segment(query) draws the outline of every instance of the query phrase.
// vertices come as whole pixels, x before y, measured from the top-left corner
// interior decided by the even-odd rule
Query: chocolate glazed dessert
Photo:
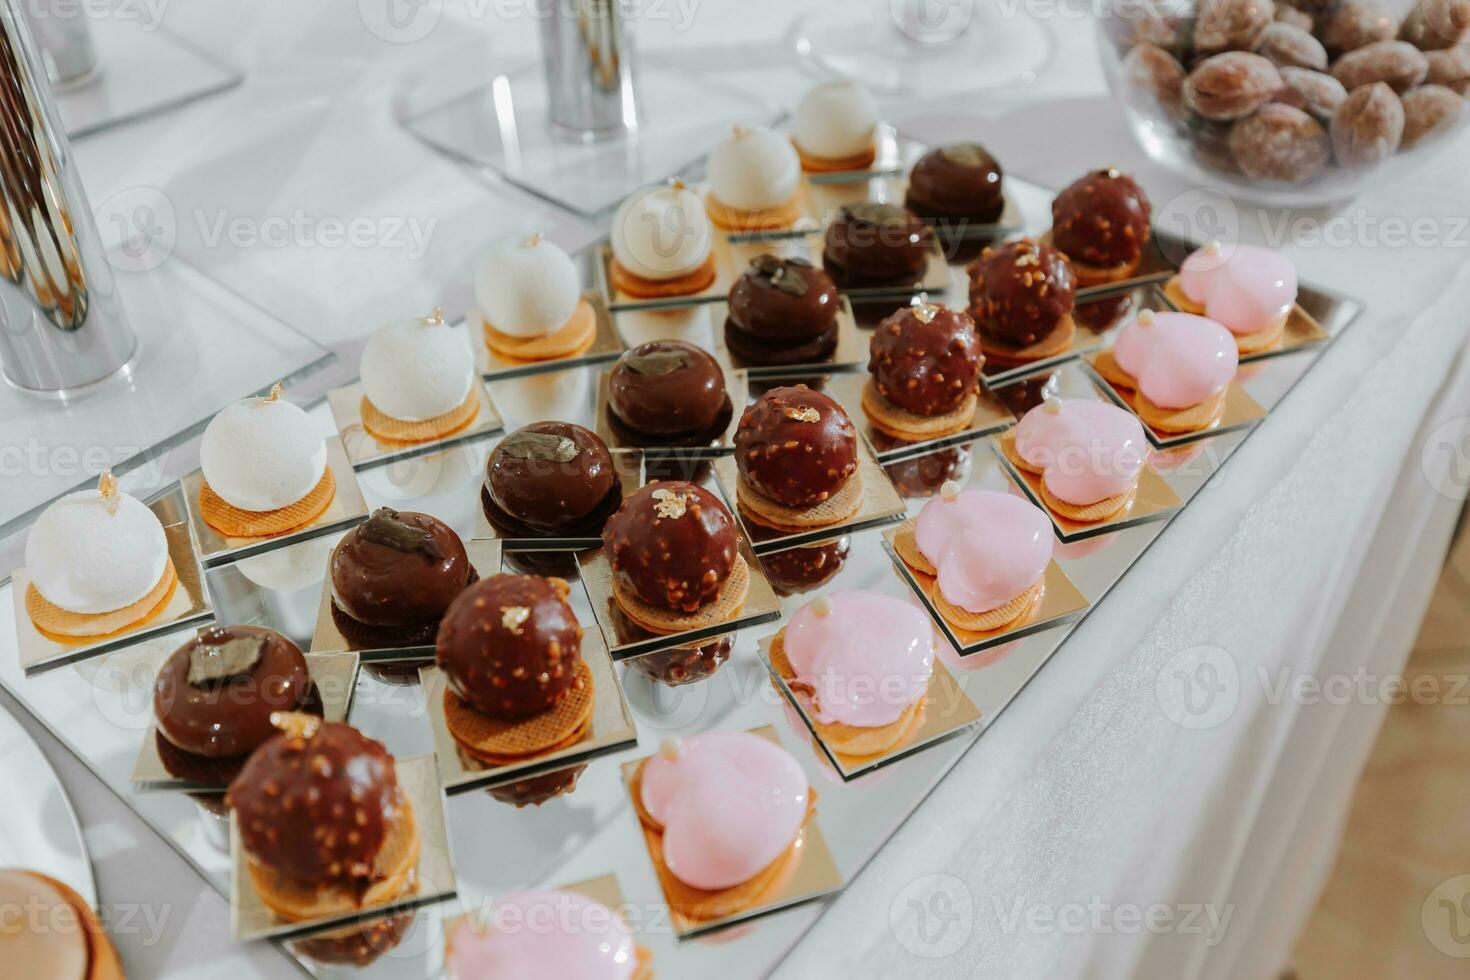
[[[869,371],[882,398],[896,407],[916,415],[930,417],[952,412],[963,406],[978,389],[983,359],[974,321],[969,315],[931,304],[901,308],[881,323],[870,341]]]
[[[617,587],[653,607],[692,614],[704,603],[715,598],[734,568],[738,557],[738,537],[733,517],[720,499],[699,485],[678,481],[653,481],[626,499],[623,507],[609,520],[604,532],[604,549]]]
[[[965,222],[992,223],[999,219],[1005,206],[1002,190],[1002,173],[1000,165],[984,147],[976,143],[958,143],[932,149],[917,160],[910,173],[904,205],[919,216],[947,231],[961,231]]]
[[[1150,236],[1151,207],[1145,194],[1132,178],[1114,169],[1105,169],[1088,174],[1067,187],[1054,200],[1052,206],[1052,243],[1074,262],[1099,271],[1136,264]]]
[[[814,507],[836,494],[858,469],[856,430],[844,410],[827,395],[799,385],[769,390],[743,414],[736,439],[736,458],[739,477],[758,493],[784,507],[796,509]]]
[[[930,251],[931,231],[919,217],[905,208],[888,203],[865,202],[842,207],[829,225],[824,240],[823,266],[840,288],[867,288],[910,285],[923,279]]]
[[[223,788],[233,779],[251,752],[277,733],[270,720],[275,711],[320,710],[302,653],[288,638],[266,628],[246,626],[209,626],[174,652],[162,666],[153,685],[157,748],[164,767],[173,777]]]
[[[581,426],[560,421],[541,421],[525,426],[502,439],[489,456],[480,500],[488,521],[503,534],[515,537],[598,537],[606,518],[620,505],[622,496],[621,483],[608,448],[596,434]]]
[[[608,420],[629,444],[641,446],[695,446],[713,441],[724,431],[733,412],[721,366],[709,353],[692,344],[675,340],[658,340],[636,346],[620,355],[608,377]]]
[[[985,249],[970,269],[970,313],[980,333],[982,348],[986,354],[1002,360],[1023,361],[1047,352],[1051,343],[1065,341],[1064,335],[1075,329],[1072,318],[1076,294],[1076,279],[1066,258],[1052,246],[1024,239]]]
[[[764,254],[756,257],[731,289],[728,299],[728,315],[724,326],[726,347],[738,357],[755,365],[789,365],[814,363],[829,359],[837,345],[839,300],[837,288],[828,274],[805,260]]]
[[[441,617],[455,597],[478,577],[457,534],[444,523],[424,513],[398,512],[386,507],[377,509],[369,520],[349,531],[332,551],[329,567],[333,623],[355,648],[431,645]]]

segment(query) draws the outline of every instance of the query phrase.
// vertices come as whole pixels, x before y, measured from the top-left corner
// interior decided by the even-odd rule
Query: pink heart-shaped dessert
[[[1179,287],[1190,301],[1205,309],[1206,316],[1224,326],[1233,334],[1243,335],[1265,330],[1288,313],[1298,298],[1298,285],[1294,264],[1276,250],[1253,245],[1226,245],[1210,244],[1192,253],[1180,267]]]
[[[1032,467],[1042,470],[1042,480],[1047,490],[1060,501],[1078,506],[1085,506],[1126,493],[1134,486],[1150,452],[1141,423],[1131,413],[1095,399],[1062,399],[1053,397],[1026,413],[1015,429],[1015,452]]]
[[[1235,376],[1238,366],[1238,350],[1232,334],[1216,321],[1193,314],[1144,310],[1120,331],[1113,349],[1113,355],[1121,369],[1136,380],[1135,388],[1156,405],[1170,409],[1181,409],[1202,403],[1226,387]]]
[[[982,613],[1004,605],[1034,585],[1042,576],[1053,553],[1054,537],[1049,520],[1042,511],[1029,502],[1000,491],[972,490],[929,500],[916,520],[915,537],[919,549],[936,569],[938,586],[946,600],[972,613]]]

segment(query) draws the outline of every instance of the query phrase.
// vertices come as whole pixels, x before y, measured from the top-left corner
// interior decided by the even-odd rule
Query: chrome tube
[[[548,114],[553,126],[575,140],[590,141],[613,138],[637,129],[631,13],[627,0],[540,0],[547,8],[542,16],[543,60],[548,92]]]
[[[4,0],[0,10],[0,370],[11,385],[33,393],[64,397],[74,395],[123,371],[137,351],[137,339],[129,327],[66,138],[52,103],[40,57],[20,6],[26,0]]]

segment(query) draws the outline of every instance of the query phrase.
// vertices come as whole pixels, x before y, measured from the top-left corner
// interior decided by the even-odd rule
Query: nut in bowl
[[[1140,145],[1153,160],[1192,180],[1207,180],[1240,198],[1276,206],[1317,206],[1350,199],[1370,180],[1399,179],[1449,142],[1470,114],[1465,104],[1466,59],[1459,55],[1470,27],[1454,15],[1455,0],[1417,0],[1403,17],[1390,6],[1358,0],[1326,5],[1267,0],[1180,0],[1164,5],[1131,0],[1115,0],[1099,27],[1104,71]]]

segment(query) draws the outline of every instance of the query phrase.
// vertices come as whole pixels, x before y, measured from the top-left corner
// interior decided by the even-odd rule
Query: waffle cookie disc
[[[1043,468],[1036,466],[1023,458],[1016,449],[1014,429],[1008,431],[1001,437],[1000,442],[1002,450],[1007,459],[1022,472],[1037,476],[1041,476],[1044,472]]]
[[[595,689],[590,668],[580,658],[577,663],[577,675],[566,695],[551,709],[529,717],[511,721],[492,718],[472,708],[450,690],[445,690],[443,703],[446,724],[452,736],[468,753],[484,762],[501,764],[570,746],[585,736],[595,701]]]
[[[490,323],[482,320],[483,336],[487,347],[494,353],[518,362],[533,362],[580,355],[591,347],[596,337],[596,313],[584,297],[579,302],[566,324],[547,335],[527,338],[514,337],[496,330]]]
[[[1001,629],[1023,619],[1035,609],[1044,590],[1044,577],[1035,582],[1024,592],[998,607],[977,613],[969,611],[950,602],[936,585],[932,599],[936,610],[951,625],[964,630],[975,632],[987,632]]]
[[[417,868],[421,844],[412,804],[403,796],[397,817],[392,823],[374,862],[372,884],[364,891],[337,885],[317,886],[293,881],[252,860],[246,862],[254,886],[262,902],[279,918],[292,922],[341,915],[387,903],[417,891]]]
[[[750,486],[743,476],[737,477],[737,502],[741,510],[756,523],[781,531],[797,532],[834,525],[848,519],[861,508],[863,497],[863,482],[860,470],[855,470],[852,475],[834,495],[812,507],[799,509],[785,506],[761,494]]]
[[[1227,390],[1228,386],[1196,405],[1181,409],[1170,409],[1156,405],[1140,391],[1134,394],[1134,409],[1141,420],[1150,427],[1164,433],[1179,434],[1200,431],[1213,427],[1219,420],[1224,407]]]
[[[682,296],[699,293],[710,287],[716,276],[716,266],[712,253],[702,264],[690,273],[670,279],[657,281],[644,279],[632,273],[615,260],[612,261],[610,274],[611,284],[615,290],[640,299],[652,299]]]
[[[712,223],[723,230],[734,232],[747,232],[790,228],[801,215],[796,195],[776,206],[756,209],[738,209],[720,202],[712,193],[706,196],[706,212]]]
[[[1093,366],[1101,377],[1113,385],[1132,390],[1137,387],[1137,379],[1123,370],[1111,349],[1100,351],[1093,360]]]
[[[847,756],[865,756],[882,754],[893,750],[901,745],[906,737],[910,737],[915,729],[914,717],[922,713],[928,701],[928,688],[925,693],[906,706],[898,719],[885,725],[873,727],[862,727],[839,723],[823,723],[813,719],[812,724],[823,741],[834,751]],[[772,664],[780,675],[789,682],[795,679],[796,673],[784,651],[784,628],[773,636],[769,649]]]
[[[1248,334],[1233,334],[1237,347],[1238,353],[1242,355],[1259,353],[1270,350],[1279,345],[1284,335],[1286,323],[1292,313],[1288,310],[1263,329]]]
[[[724,622],[736,616],[742,607],[749,591],[750,571],[744,557],[737,554],[730,573],[713,600],[707,602],[693,613],[684,613],[653,606],[625,590],[614,575],[613,582],[613,596],[624,614],[637,625],[654,634],[665,635],[683,632]]]
[[[843,158],[826,158],[814,156],[807,153],[793,140],[793,145],[797,151],[803,171],[814,173],[836,173],[866,169],[876,160],[877,151],[876,143],[862,153]]]
[[[148,621],[162,611],[173,597],[178,583],[177,572],[170,557],[159,581],[147,595],[130,605],[104,613],[90,614],[74,613],[56,606],[40,594],[33,583],[27,586],[24,599],[26,613],[38,631],[47,637],[61,642],[94,641],[119,633]]]
[[[302,499],[286,507],[269,511],[255,512],[243,510],[225,502],[205,482],[201,485],[199,496],[200,511],[206,523],[227,538],[246,538],[278,536],[304,527],[326,510],[335,496],[336,485],[332,469],[328,467],[315,487]]]
[[[1131,506],[1136,494],[1136,485],[1123,494],[1112,496],[1087,505],[1076,505],[1057,499],[1043,483],[1041,487],[1041,497],[1046,506],[1056,514],[1078,523],[1090,523],[1104,520],[1121,513]]]
[[[917,519],[909,518],[897,530],[894,537],[894,546],[901,560],[912,569],[930,576],[937,576],[937,570],[918,547],[915,530]]]
[[[1049,335],[1030,344],[1019,346],[989,338],[981,330],[980,347],[986,358],[998,365],[1015,366],[1063,354],[1071,347],[1076,330],[1074,317],[1066,315],[1058,323]]]
[[[957,409],[937,415],[926,416],[904,410],[882,396],[875,381],[870,377],[864,386],[861,397],[861,405],[872,426],[879,431],[894,438],[918,441],[939,438],[965,430],[971,423],[978,400],[978,392],[971,392]]]
[[[364,429],[378,440],[393,443],[418,443],[446,437],[468,426],[479,414],[481,402],[481,385],[472,384],[470,393],[461,405],[444,414],[426,420],[410,421],[393,418],[380,411],[366,396],[362,397],[359,408]]]
[[[1205,315],[1205,307],[1192,301],[1184,292],[1179,277],[1175,275],[1166,282],[1163,288],[1164,293],[1171,303],[1181,311],[1201,316]]]
[[[725,889],[709,890],[693,888],[675,877],[664,861],[662,843],[663,829],[644,808],[641,799],[641,778],[645,759],[629,782],[629,788],[664,895],[675,912],[693,921],[705,921],[727,917],[772,899],[790,882],[800,861],[805,833],[805,822],[810,820],[815,811],[816,793],[813,788],[808,790],[808,806],[803,825],[790,845],[777,858],[751,878]]]

